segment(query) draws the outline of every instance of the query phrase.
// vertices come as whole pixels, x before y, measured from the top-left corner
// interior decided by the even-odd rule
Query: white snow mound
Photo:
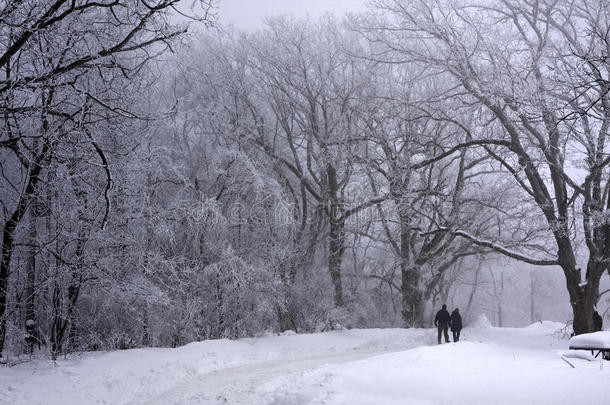
[[[570,349],[589,349],[593,348],[598,349],[610,349],[610,331],[601,331],[597,332],[578,335],[573,337],[569,341],[569,345]]]

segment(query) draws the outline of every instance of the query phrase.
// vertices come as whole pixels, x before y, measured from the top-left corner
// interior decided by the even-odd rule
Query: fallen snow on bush
[[[436,331],[431,329],[390,329],[348,330],[306,335],[287,334],[234,341],[222,340],[193,343],[177,349],[141,349],[101,353],[89,353],[56,362],[37,361],[8,368],[0,368],[0,403],[13,404],[289,404],[506,404],[527,403],[546,404],[569,403],[608,404],[605,388],[610,377],[610,364],[600,371],[598,362],[585,357],[570,359],[576,368],[572,368],[560,359],[560,354],[567,349],[567,341],[554,339],[552,335],[562,324],[543,322],[524,328],[468,328],[463,331],[463,342],[436,345]]]

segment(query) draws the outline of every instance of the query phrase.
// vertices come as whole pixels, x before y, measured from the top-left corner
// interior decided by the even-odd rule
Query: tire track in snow
[[[173,404],[177,405],[200,404],[260,404],[264,403],[273,404],[304,404],[309,399],[306,393],[298,392],[299,383],[308,373],[330,364],[345,363],[385,354],[406,350],[421,345],[411,345],[407,347],[397,348],[369,349],[365,344],[363,348],[357,348],[336,354],[328,353],[311,356],[251,363],[245,365],[218,370],[198,375],[158,396],[144,400],[141,404]],[[269,389],[269,385],[277,385],[277,388]]]

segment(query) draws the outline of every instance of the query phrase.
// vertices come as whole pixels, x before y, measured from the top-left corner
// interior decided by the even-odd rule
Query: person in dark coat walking
[[[456,308],[451,314],[451,329],[453,336],[453,341],[455,342],[459,342],[460,332],[462,328],[462,319],[458,308]]]
[[[446,308],[446,304],[442,304],[442,309],[437,312],[434,323],[438,330],[438,344],[441,344],[441,334],[444,334],[445,342],[449,343],[448,329],[451,319],[450,315]]]

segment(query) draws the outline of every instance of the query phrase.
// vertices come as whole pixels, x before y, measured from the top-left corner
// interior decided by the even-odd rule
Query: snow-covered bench
[[[574,350],[585,350],[590,351],[595,355],[596,359],[601,353],[605,359],[610,359],[610,331],[600,331],[598,332],[583,334],[572,337],[569,341],[569,349]]]

